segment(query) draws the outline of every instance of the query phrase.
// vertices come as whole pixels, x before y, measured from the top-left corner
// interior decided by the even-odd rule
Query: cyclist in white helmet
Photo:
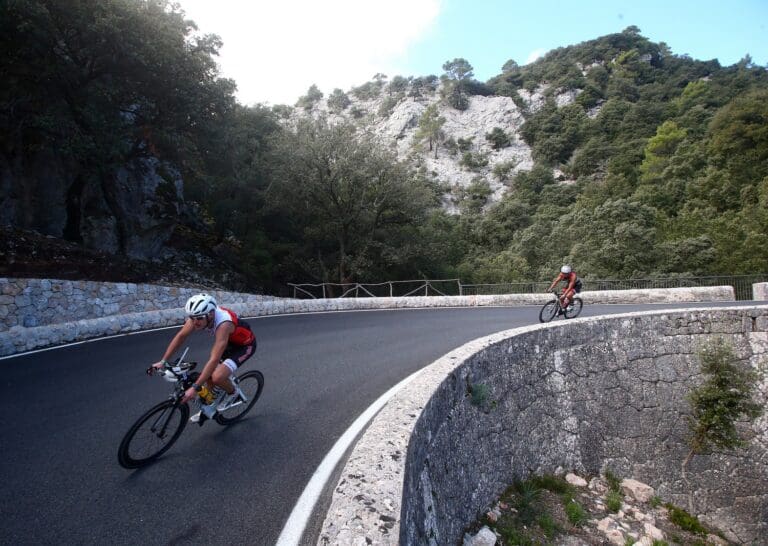
[[[567,308],[570,304],[574,295],[580,292],[582,287],[582,283],[570,265],[562,265],[560,272],[555,278],[547,291],[549,292],[553,290],[558,283],[562,281],[566,283],[564,288],[560,297],[561,304],[563,309]]]
[[[241,365],[255,353],[257,345],[255,336],[247,322],[243,321],[231,310],[218,306],[214,298],[207,294],[198,294],[189,298],[185,306],[187,318],[166,349],[161,360],[153,365],[156,369],[162,367],[182,346],[189,335],[196,331],[207,330],[215,337],[209,358],[203,367],[195,384],[186,391],[182,403],[192,400],[202,388],[204,384],[211,390],[217,386],[225,391],[226,395],[217,405],[220,412],[237,402],[238,393],[230,379],[237,369]],[[196,414],[190,419],[195,422],[200,421],[200,414]]]

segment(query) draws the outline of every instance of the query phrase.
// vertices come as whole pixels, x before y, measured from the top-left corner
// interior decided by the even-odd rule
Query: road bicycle
[[[199,372],[193,371],[198,363],[184,361],[188,348],[179,358],[157,370],[150,368],[147,373],[161,377],[174,385],[173,390],[168,399],[152,407],[133,424],[123,438],[118,449],[118,462],[123,468],[134,469],[147,465],[165,453],[178,439],[189,421],[190,404],[181,402],[185,392],[199,378]],[[253,370],[231,378],[240,395],[240,399],[222,411],[217,411],[211,418],[221,425],[228,425],[240,419],[250,411],[260,396],[264,385],[264,377],[262,372]],[[195,410],[201,410],[201,399],[197,397],[191,402]],[[218,404],[222,396],[218,396],[213,403]],[[200,424],[207,419],[201,413]]]
[[[544,304],[539,313],[539,319],[541,323],[549,322],[557,316],[561,315],[568,319],[577,317],[581,312],[583,305],[582,299],[578,297],[574,297],[570,303],[566,308],[563,308],[557,291],[553,291],[554,299]]]

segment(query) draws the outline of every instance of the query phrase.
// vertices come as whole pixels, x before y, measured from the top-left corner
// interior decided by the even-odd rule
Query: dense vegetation
[[[673,54],[665,45],[649,42],[636,28],[557,50],[527,66],[505,63],[501,74],[484,83],[473,80],[471,65],[463,58],[444,63],[441,85],[435,76],[386,80],[382,75],[350,92],[355,97],[385,96],[381,109],[388,110],[400,99],[440,87],[444,104],[462,109],[474,95],[506,95],[523,105],[519,92],[547,85],[549,100],[538,112],[527,112],[522,136],[532,148],[537,166],[508,180],[510,191],[491,208],[470,205],[485,198],[482,184],[467,190],[462,215],[450,216],[439,207],[440,187],[423,173],[398,159],[354,121],[334,127],[323,117],[295,123],[289,107],[243,107],[234,100],[235,83],[219,77],[214,59],[222,43],[214,36],[203,36],[166,0],[5,0],[0,6],[0,139],[0,166],[38,163],[53,155],[79,173],[67,189],[66,227],[60,235],[73,242],[82,240],[77,194],[94,185],[109,198],[115,190],[114,167],[139,155],[152,155],[175,163],[183,174],[186,205],[173,218],[178,234],[210,246],[226,244],[253,285],[274,291],[289,282],[459,277],[466,282],[498,282],[549,278],[564,260],[573,263],[579,273],[591,278],[756,273],[768,272],[768,72],[746,58],[730,68]],[[420,135],[437,154],[440,119],[435,110],[420,128]],[[349,95],[336,88],[328,105],[339,112],[350,106]],[[565,90],[581,91],[573,104],[557,108],[553,97]],[[308,111],[323,95],[314,85],[296,107]],[[576,181],[559,185],[551,173],[556,166]],[[504,132],[488,135],[497,146],[506,145]]]

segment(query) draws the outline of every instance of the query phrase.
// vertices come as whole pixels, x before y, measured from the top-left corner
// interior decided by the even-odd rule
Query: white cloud
[[[524,64],[529,64],[535,61],[539,58],[543,56],[548,50],[542,48],[538,48],[530,52]]]
[[[364,0],[286,0],[275,2],[260,0],[177,0],[188,17],[196,22],[201,32],[218,34],[223,40],[219,61],[222,75],[234,79],[238,86],[237,99],[244,104],[263,102],[274,104],[293,104],[314,83],[327,95],[336,87],[346,90],[370,80],[378,72],[393,76],[395,59],[405,54],[409,46],[419,40],[430,28],[437,18],[442,0],[391,0],[387,2]]]

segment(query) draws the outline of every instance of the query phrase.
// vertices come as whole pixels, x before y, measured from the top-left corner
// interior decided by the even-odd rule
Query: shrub
[[[476,383],[471,386],[469,390],[471,398],[471,403],[476,406],[483,406],[487,399],[489,391],[488,387],[484,384]]]
[[[351,101],[346,93],[341,90],[337,88],[331,94],[328,99],[328,106],[332,111],[336,112],[340,112],[346,109],[351,103]]]
[[[457,144],[459,151],[466,152],[471,150],[473,142],[474,137],[470,137],[465,139],[460,137],[457,141]]]
[[[694,454],[706,451],[712,447],[731,449],[744,446],[745,442],[740,436],[736,426],[737,421],[742,418],[755,419],[762,414],[763,408],[752,400],[752,392],[757,380],[757,373],[747,365],[739,366],[737,358],[731,345],[721,339],[717,339],[701,348],[698,354],[701,364],[702,372],[707,379],[701,386],[692,389],[688,397],[692,407],[692,414],[689,420],[689,428],[691,432],[690,450],[683,464],[683,471]]]
[[[511,174],[514,169],[520,162],[516,160],[511,160],[495,164],[492,170],[493,175],[501,182],[505,184],[510,183],[512,178]]]
[[[459,164],[465,167],[471,171],[478,170],[488,165],[489,161],[486,154],[477,153],[477,154],[468,151],[463,154]]]
[[[498,150],[507,147],[511,144],[510,138],[504,130],[496,126],[491,132],[485,135],[486,140],[490,142],[493,149]]]

